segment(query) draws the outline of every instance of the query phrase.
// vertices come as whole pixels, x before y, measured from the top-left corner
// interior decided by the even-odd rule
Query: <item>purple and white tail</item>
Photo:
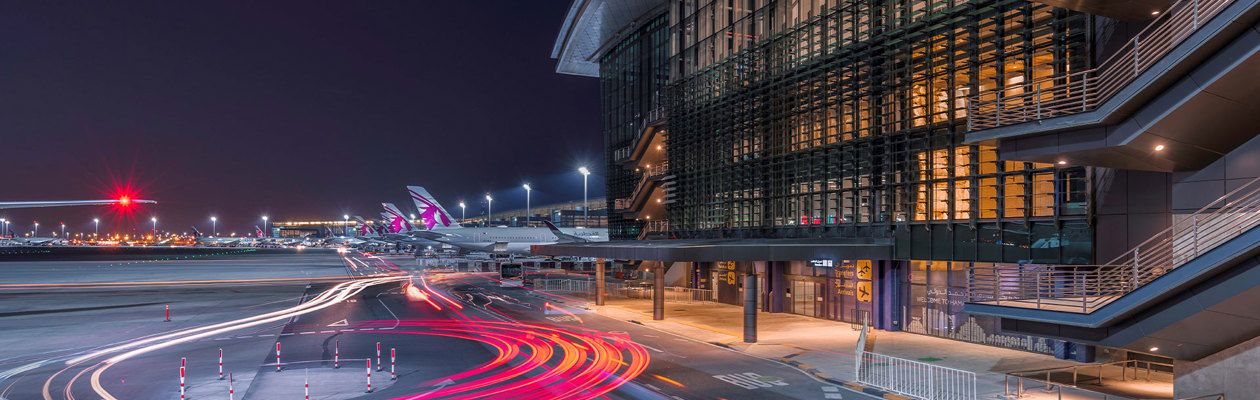
[[[420,213],[420,218],[424,222],[426,229],[460,228],[460,226],[451,216],[424,187],[417,186],[407,186],[408,191]]]
[[[407,232],[415,230],[408,219],[397,206],[392,203],[382,203],[385,212],[381,215],[389,221],[389,226],[392,233]]]

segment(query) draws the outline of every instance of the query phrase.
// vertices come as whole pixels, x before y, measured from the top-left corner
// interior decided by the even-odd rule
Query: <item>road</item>
[[[111,328],[97,341],[89,333],[62,325],[65,337],[86,338],[81,346],[0,358],[0,396],[10,399],[162,399],[179,398],[181,359],[185,360],[185,398],[226,398],[230,387],[234,398],[263,399],[301,395],[305,389],[316,399],[610,398],[617,399],[853,399],[873,397],[833,386],[791,367],[636,324],[591,313],[582,302],[524,288],[501,288],[493,276],[482,274],[427,274],[403,270],[381,258],[353,254],[339,256],[344,278],[330,281],[326,273],[302,287],[284,286],[285,291],[264,291],[257,287],[202,283],[186,288],[150,288],[126,290],[212,294],[237,291],[218,301],[229,309],[198,322],[123,338]],[[233,379],[218,380],[218,350],[224,351],[224,369]],[[367,393],[367,363],[372,366],[372,393]],[[91,324],[104,326],[98,315]]]

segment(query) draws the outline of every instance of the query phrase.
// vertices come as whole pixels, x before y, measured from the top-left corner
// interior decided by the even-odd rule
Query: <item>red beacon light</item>
[[[126,206],[130,204],[130,198],[125,196],[118,199],[119,205]]]

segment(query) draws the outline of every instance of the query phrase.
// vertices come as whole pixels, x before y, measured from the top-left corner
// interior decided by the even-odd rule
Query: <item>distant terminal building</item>
[[[547,220],[560,227],[607,227],[606,199],[602,198],[593,198],[585,205],[580,201],[534,206],[529,209],[530,218],[526,218],[525,208],[493,213],[493,225],[520,226],[543,226],[542,220]],[[270,237],[325,237],[329,235],[356,235],[356,222],[352,219],[343,219],[313,218],[276,221],[270,223]],[[459,219],[459,223],[467,225],[481,225],[486,223],[486,215],[478,215],[463,219]],[[368,214],[362,216],[367,219],[369,224],[377,224],[379,216],[374,214],[371,219]],[[410,222],[416,226],[422,226],[422,220],[414,219]],[[458,219],[461,215],[451,215]]]
[[[1247,362],[1260,363],[1260,315],[1244,305],[1260,302],[1260,274],[1260,218],[1260,139],[1259,40],[1260,1],[1133,0],[1120,8],[1105,0],[790,0],[741,1],[689,0],[574,0],[552,51],[559,73],[593,77],[600,85],[610,242],[535,246],[537,253],[616,259],[614,268],[650,269],[677,279],[669,283],[717,291],[719,301],[739,304],[747,277],[758,286],[762,310],[853,322],[869,320],[876,329],[909,332],[1046,353],[1071,342],[1081,360],[1091,360],[1094,348],[1173,360],[1192,369],[1224,369],[1230,354],[1252,354]],[[1241,390],[1179,381],[1177,397]]]

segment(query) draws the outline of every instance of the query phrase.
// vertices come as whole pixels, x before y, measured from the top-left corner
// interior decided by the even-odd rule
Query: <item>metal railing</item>
[[[857,369],[857,382],[876,387],[895,393],[920,399],[935,400],[972,400],[977,399],[976,373],[869,352],[862,352]]]
[[[1047,77],[1023,84],[1007,86],[999,90],[985,91],[969,97],[967,106],[968,116],[968,130],[972,131],[1078,113],[1093,110],[1116,94],[1226,7],[1234,0],[1181,0],[1173,4],[1110,57],[1095,68],[1070,74]]]
[[[1176,217],[1173,225],[1104,265],[1016,266],[975,267],[969,271],[968,302],[1089,313],[1175,269],[1260,224],[1260,178],[1256,178],[1189,215]]]
[[[1114,381],[1121,382],[1144,379],[1150,383],[1152,373],[1161,374],[1166,374],[1169,380],[1167,384],[1171,385],[1173,364],[1162,363],[1140,360],[1126,360],[1117,362],[1081,365],[1005,373],[1004,379],[1004,394],[1008,397],[1012,396],[1011,384],[1012,380],[1016,381],[1014,398],[1022,397],[1026,391],[1025,380],[1045,384],[1044,390],[1050,392],[1056,392],[1061,399],[1064,390],[1100,395],[1104,398],[1125,398],[1099,391],[1080,387],[1079,383],[1094,381],[1099,386],[1104,386],[1105,370],[1119,368],[1118,377],[1109,378]],[[1056,375],[1062,375],[1062,382],[1055,379]],[[1071,377],[1071,382],[1066,381],[1069,373]],[[1096,375],[1089,375],[1092,371],[1097,371]],[[1128,377],[1132,370],[1132,379]]]

